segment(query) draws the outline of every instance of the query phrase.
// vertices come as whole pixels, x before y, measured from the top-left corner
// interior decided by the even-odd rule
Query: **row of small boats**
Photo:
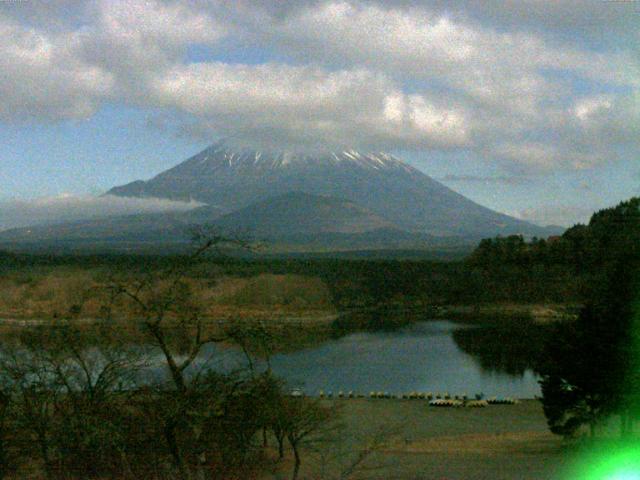
[[[424,400],[428,401],[430,406],[443,407],[461,407],[461,406],[474,408],[483,407],[490,405],[512,405],[518,403],[518,400],[511,397],[495,397],[485,398],[481,395],[477,395],[472,399],[466,395],[456,395],[452,396],[447,393],[415,392],[404,393],[399,395],[381,391],[370,391],[368,397],[371,399],[393,399],[416,400]],[[364,393],[351,391],[346,392],[340,391],[335,394],[331,391],[326,391],[320,390],[318,394],[318,398],[365,398],[367,397]],[[304,392],[298,389],[292,391],[292,396],[305,396]]]

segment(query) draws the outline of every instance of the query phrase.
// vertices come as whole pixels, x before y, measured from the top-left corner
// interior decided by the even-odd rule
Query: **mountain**
[[[301,192],[312,195],[333,197],[351,202],[403,230],[438,236],[454,236],[476,239],[498,235],[518,234],[544,236],[553,233],[546,229],[491,210],[466,198],[391,155],[384,153],[362,153],[353,150],[312,154],[284,152],[274,153],[251,150],[235,150],[222,142],[213,145],[187,160],[147,181],[138,181],[111,189],[108,194],[135,197],[154,197],[178,200],[196,200],[207,204],[227,214],[260,202],[292,192]]]
[[[398,228],[393,223],[352,202],[328,196],[312,195],[300,192],[292,192],[255,203],[217,219],[213,223],[224,231],[248,231],[253,235],[271,238],[281,238],[299,235],[317,235],[326,233],[355,234],[386,228]]]
[[[223,143],[218,143],[148,181],[138,181],[111,189],[107,194],[131,197],[150,197],[198,201],[207,205],[188,211],[105,217],[54,225],[27,227],[0,232],[0,248],[90,250],[156,250],[184,246],[190,227],[206,224],[213,225],[223,232],[237,233],[268,241],[273,252],[316,252],[382,249],[421,250],[473,244],[482,238],[514,234],[543,237],[561,232],[561,229],[540,227],[491,210],[466,198],[391,155],[383,153],[361,153],[353,150],[315,154],[275,153],[232,149]]]

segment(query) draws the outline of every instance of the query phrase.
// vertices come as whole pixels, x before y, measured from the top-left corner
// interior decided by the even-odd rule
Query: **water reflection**
[[[426,321],[430,319],[428,312],[412,310],[404,310],[396,308],[376,308],[376,309],[364,311],[355,311],[341,316],[331,324],[332,337],[339,338],[357,331],[380,332],[392,332],[420,321]]]
[[[529,317],[521,318],[495,319],[491,321],[464,323],[459,323],[457,328],[450,328],[450,324],[446,323],[446,331],[450,333],[458,349],[472,356],[486,373],[502,373],[521,378],[528,370],[536,371],[548,330],[547,326],[534,323]],[[333,338],[339,338],[357,331],[374,332],[396,332],[416,323],[429,321],[433,322],[430,312],[423,312],[411,310],[379,309],[373,311],[352,313],[339,318],[332,325]]]
[[[518,348],[508,349],[497,345],[512,340],[499,333],[499,341],[492,338],[497,331],[475,326],[464,326],[448,321],[422,321],[394,330],[385,329],[352,333],[300,351],[275,355],[269,360],[274,372],[285,379],[292,387],[300,387],[311,393],[321,390],[337,392],[350,390],[367,393],[372,390],[399,393],[413,391],[440,392],[513,396],[531,398],[540,393],[535,372],[519,360],[508,359],[509,351],[516,352]],[[217,368],[231,369],[240,367],[244,360],[237,350],[222,350],[218,345],[206,349],[212,358],[217,358]],[[498,354],[491,356],[493,350]]]
[[[300,387],[313,394],[320,390],[354,392],[387,391],[394,394],[415,391],[474,395],[479,393],[530,398],[540,394],[534,367],[544,340],[544,329],[527,321],[512,320],[484,325],[465,325],[448,321],[424,320],[426,313],[402,314],[398,312],[378,311],[344,317],[333,326],[332,336],[319,343],[307,348],[271,356],[269,363],[275,374],[286,380],[291,387]],[[205,347],[190,370],[192,375],[210,369],[225,372],[248,368],[247,358],[241,349],[227,345],[213,344]],[[136,354],[145,357],[148,367],[138,372],[140,384],[163,382],[168,378],[162,355],[156,346],[141,344],[130,345]],[[33,345],[29,345],[29,336],[24,331],[19,342],[29,350],[48,349],[46,339],[53,340],[55,335],[44,335]],[[264,369],[267,365],[264,360],[253,363],[257,369]],[[95,335],[94,339],[106,337]]]
[[[491,325],[487,325],[471,328],[457,328],[451,333],[457,346],[464,352],[473,356],[485,371],[503,373],[514,376],[522,376],[528,371],[536,371],[545,339],[546,330],[544,326],[537,325],[526,319],[518,319]]]

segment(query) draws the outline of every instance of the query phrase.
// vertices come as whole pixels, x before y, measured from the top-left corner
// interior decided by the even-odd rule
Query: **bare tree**
[[[294,466],[292,474],[292,480],[297,480],[302,462],[302,445],[312,443],[321,440],[331,427],[331,421],[335,414],[331,408],[323,406],[318,400],[287,396],[282,396],[274,430],[285,436],[292,449],[294,457]]]
[[[159,348],[163,355],[175,388],[178,392],[185,393],[187,389],[187,381],[185,372],[194,362],[205,345],[225,340],[225,335],[208,333],[202,314],[202,307],[194,298],[190,286],[186,280],[193,266],[209,252],[225,246],[233,246],[237,248],[248,248],[247,244],[238,239],[231,239],[217,235],[207,236],[200,230],[193,238],[197,248],[190,256],[180,258],[166,271],[155,270],[132,282],[112,279],[107,286],[112,303],[117,299],[123,297],[132,303],[136,314],[153,343]],[[171,340],[181,340],[178,346]]]
[[[382,450],[390,438],[398,433],[399,428],[393,429],[387,426],[380,426],[370,439],[362,448],[358,449],[355,455],[341,470],[338,476],[339,480],[347,480],[362,471],[377,470],[381,468],[380,465],[367,466],[366,464],[374,454]]]
[[[9,445],[10,437],[14,427],[15,407],[15,390],[14,381],[4,371],[0,370],[0,480],[4,479],[10,471],[13,463],[10,458]]]
[[[5,344],[0,363],[0,375],[12,384],[14,406],[12,410],[16,429],[13,436],[19,443],[21,453],[31,460],[35,454],[40,456],[44,474],[48,479],[66,475],[75,475],[82,478],[96,477],[120,469],[127,461],[122,430],[123,397],[133,393],[133,389],[122,390],[123,383],[131,388],[131,376],[137,364],[137,355],[130,353],[129,349],[120,349],[108,344],[94,344],[95,337],[90,342],[84,333],[70,325],[55,328],[34,328],[22,333],[22,342],[16,345]]]
[[[271,373],[271,356],[276,352],[276,341],[273,334],[261,320],[256,322],[245,322],[232,325],[225,330],[227,338],[242,349],[244,355],[252,375],[256,376],[256,371],[255,358],[265,362],[267,372]]]
[[[11,380],[16,391],[17,413],[16,418],[17,428],[29,436],[33,435],[33,444],[26,438],[25,447],[35,446],[37,453],[40,457],[46,478],[53,478],[54,462],[52,450],[52,436],[54,407],[61,392],[60,386],[37,352],[32,352],[5,347],[2,353],[1,371]]]
[[[173,386],[172,390],[163,394],[168,407],[164,411],[162,433],[179,476],[183,479],[191,479],[188,463],[204,464],[204,453],[200,448],[189,449],[196,453],[196,459],[187,459],[180,445],[179,431],[186,426],[196,441],[200,438],[201,433],[190,411],[197,382],[190,381],[187,370],[192,367],[206,345],[227,339],[224,333],[207,326],[202,316],[202,307],[195,298],[187,279],[193,268],[207,253],[226,247],[249,248],[248,244],[240,239],[225,237],[200,230],[194,235],[195,249],[190,256],[179,258],[174,265],[164,271],[156,270],[134,281],[119,281],[112,279],[107,287],[110,292],[111,302],[124,298],[133,306],[148,339],[161,352]]]

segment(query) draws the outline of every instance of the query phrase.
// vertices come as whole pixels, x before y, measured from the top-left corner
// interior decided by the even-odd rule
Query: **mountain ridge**
[[[137,181],[111,189],[108,194],[124,196],[169,198],[175,200],[196,200],[218,208],[224,215],[255,203],[294,191],[315,195],[324,195],[348,200],[386,219],[390,219],[402,229],[440,236],[460,236],[478,238],[499,235],[517,234],[544,236],[551,233],[549,230],[489,209],[470,200],[393,156],[385,153],[363,153],[353,150],[309,154],[284,151],[273,153],[247,149],[233,150],[224,143],[217,143],[147,181]]]

